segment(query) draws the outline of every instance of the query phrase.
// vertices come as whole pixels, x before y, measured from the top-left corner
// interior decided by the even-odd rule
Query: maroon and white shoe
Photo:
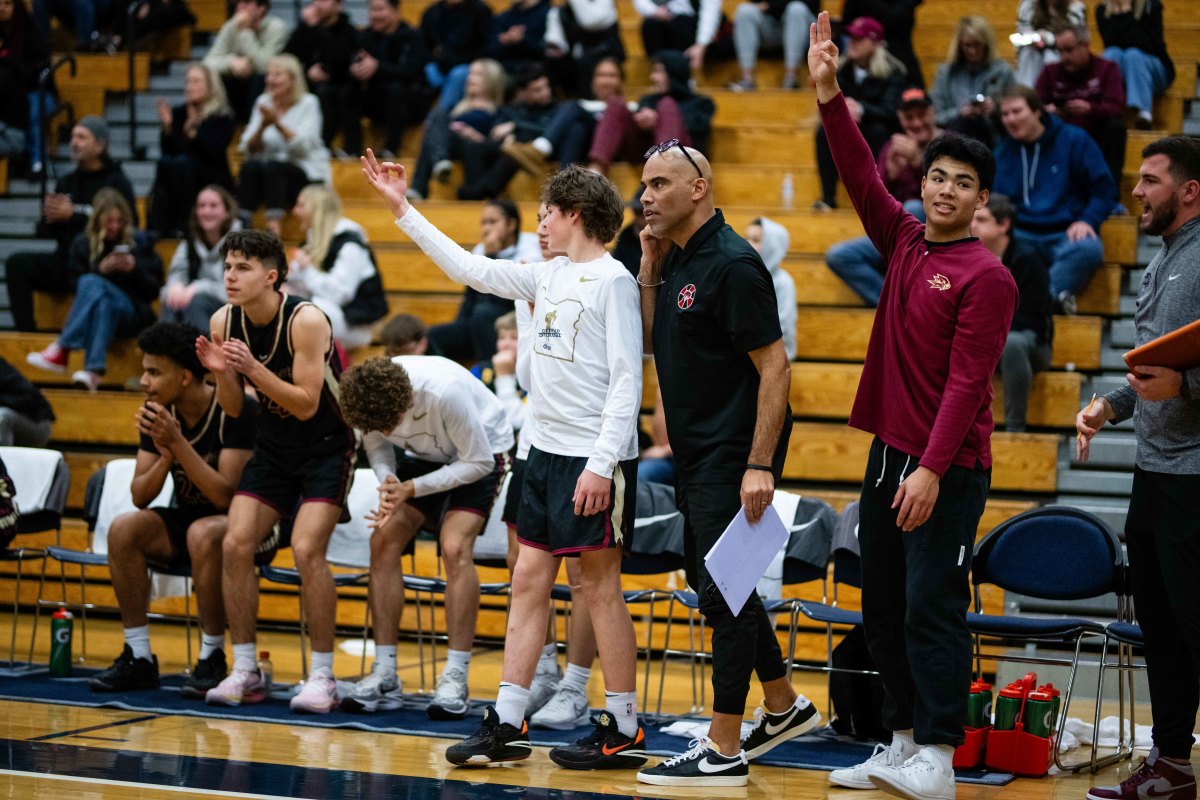
[[[1086,795],[1088,800],[1179,800],[1195,800],[1197,796],[1195,774],[1190,764],[1184,765],[1159,757],[1158,748],[1152,748],[1138,770],[1117,786],[1092,787]]]
[[[27,363],[42,370],[59,374],[66,374],[69,351],[62,347],[56,340],[49,345],[44,350],[27,354]]]

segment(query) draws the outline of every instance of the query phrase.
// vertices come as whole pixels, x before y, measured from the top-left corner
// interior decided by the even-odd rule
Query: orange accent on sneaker
[[[610,756],[615,754],[634,745],[641,743],[645,739],[643,727],[639,726],[637,733],[631,741],[611,749],[606,745],[602,745],[602,753],[606,756]]]

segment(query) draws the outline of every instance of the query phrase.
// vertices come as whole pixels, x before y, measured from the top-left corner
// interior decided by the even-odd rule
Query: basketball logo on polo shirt
[[[677,301],[677,305],[681,310],[685,310],[691,307],[694,301],[697,289],[694,284],[688,284],[680,290]]]

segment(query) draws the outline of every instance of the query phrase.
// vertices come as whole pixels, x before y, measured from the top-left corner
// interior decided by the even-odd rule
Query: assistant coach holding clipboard
[[[640,781],[661,785],[742,786],[747,783],[748,761],[815,727],[821,718],[812,704],[792,689],[773,626],[756,592],[735,617],[705,568],[704,556],[744,505],[749,521],[758,522],[772,499],[785,456],[791,424],[788,402],[791,374],[778,319],[772,278],[756,251],[727,225],[713,202],[711,168],[705,156],[672,140],[651,148],[646,155],[642,200],[647,226],[641,237],[643,252],[639,276],[645,345],[655,356],[668,434],[677,465],[677,504],[685,518],[686,569],[689,584],[698,593],[700,610],[712,628],[714,714],[708,736],[687,752],[637,774]],[[765,709],[744,741],[738,739],[752,671],[763,685]]]

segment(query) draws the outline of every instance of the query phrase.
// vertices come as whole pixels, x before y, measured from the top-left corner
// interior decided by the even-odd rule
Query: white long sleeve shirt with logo
[[[439,356],[397,356],[392,361],[403,367],[409,376],[413,390],[413,405],[395,429],[386,435],[376,431],[365,434],[363,441],[370,465],[380,481],[396,474],[395,448],[400,447],[412,458],[445,465],[431,473],[413,479],[414,495],[420,497],[439,493],[480,480],[495,468],[495,455],[510,451],[514,442],[511,425],[501,404],[485,385],[459,364]]]
[[[636,426],[641,398],[641,323],[637,284],[624,266],[607,254],[591,262],[577,263],[563,256],[547,262],[525,264],[473,256],[439,231],[412,207],[395,223],[453,279],[479,290],[519,301],[533,302],[530,410],[530,441],[534,447],[551,454],[587,458],[586,470],[610,479],[619,461],[637,458]]]

